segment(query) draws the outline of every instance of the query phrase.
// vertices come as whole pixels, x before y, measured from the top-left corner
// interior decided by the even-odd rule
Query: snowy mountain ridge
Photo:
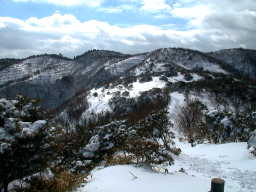
[[[250,78],[255,79],[256,71],[256,59],[255,61],[256,56],[256,52],[255,50],[243,49],[226,49],[218,51],[209,53],[207,54],[210,55],[210,56],[223,62],[226,66],[230,66],[236,73],[241,73],[249,77]]]
[[[82,55],[71,59],[56,55],[47,55],[35,56],[20,60],[15,60],[8,64],[8,60],[2,59],[0,63],[5,67],[0,68],[0,96],[14,98],[17,93],[21,93],[32,98],[39,98],[43,100],[43,106],[46,108],[55,108],[67,101],[83,90],[89,90],[120,78],[126,77],[138,77],[148,75],[155,75],[159,76],[163,74],[170,76],[180,71],[202,71],[210,73],[218,73],[226,75],[230,75],[237,74],[237,70],[242,74],[247,75],[249,71],[249,77],[255,80],[255,61],[256,56],[254,51],[249,51],[237,49],[220,51],[212,53],[205,53],[188,49],[174,48],[163,48],[147,53],[136,55],[129,55],[111,51],[99,50],[95,50],[89,51]],[[228,61],[224,55],[228,55],[228,58],[237,58]]]

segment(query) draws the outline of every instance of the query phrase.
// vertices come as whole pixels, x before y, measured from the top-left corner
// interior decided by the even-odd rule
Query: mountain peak
[[[78,60],[85,57],[113,57],[128,56],[125,54],[123,54],[119,52],[107,50],[103,50],[91,49],[93,50],[89,50],[84,53],[80,55],[75,57],[75,60]]]

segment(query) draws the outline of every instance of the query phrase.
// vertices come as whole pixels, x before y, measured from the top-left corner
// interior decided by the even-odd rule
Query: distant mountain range
[[[60,55],[48,54],[33,56],[23,59],[0,59],[0,97],[14,98],[19,93],[32,98],[40,98],[43,103],[43,107],[51,109],[57,108],[69,101],[77,95],[95,88],[103,86],[111,82],[116,82],[125,79],[137,78],[149,76],[171,76],[180,72],[187,73],[202,73],[214,76],[219,75],[256,80],[256,51],[244,49],[229,49],[206,53],[188,49],[176,48],[164,48],[150,52],[134,55],[123,54],[118,52],[102,50],[92,50],[85,53],[72,59],[67,58]]]

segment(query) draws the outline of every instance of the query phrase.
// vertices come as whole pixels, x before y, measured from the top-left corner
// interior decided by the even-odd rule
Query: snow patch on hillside
[[[132,90],[130,92],[130,97],[136,97],[140,96],[142,92],[148,91],[154,88],[164,88],[166,84],[165,83],[165,82],[160,80],[159,77],[153,77],[153,80],[148,82],[144,82],[142,83],[138,81],[133,83],[132,86]]]
[[[105,94],[104,93],[104,89],[102,88],[98,88],[100,89],[92,89],[88,97],[87,97],[89,105],[89,109],[86,111],[90,113],[94,113],[96,114],[104,112],[111,111],[109,104],[109,102],[112,97],[111,95]]]
[[[160,80],[159,77],[153,77],[152,81],[146,82],[141,82],[137,81],[133,83],[132,83],[126,87],[125,86],[121,84],[116,86],[112,88],[104,88],[92,89],[87,97],[88,102],[89,104],[89,108],[86,112],[86,114],[91,113],[97,114],[102,113],[109,111],[111,111],[111,109],[109,105],[110,100],[115,96],[121,96],[125,97],[134,98],[140,96],[142,92],[148,91],[154,88],[164,88],[166,83],[165,82]],[[125,91],[126,92],[130,93],[126,96],[124,95]]]
[[[180,108],[181,107],[183,106],[185,102],[185,98],[184,94],[178,92],[174,92],[170,94],[171,101],[168,107],[169,117],[170,115],[171,120],[174,120]]]
[[[138,56],[134,56],[124,60],[122,60],[116,63],[109,65],[109,63],[106,63],[105,65],[105,69],[109,71],[110,71],[110,73],[114,75],[118,74],[123,73],[128,70],[137,65],[143,61],[145,59],[146,55],[140,55]]]
[[[85,113],[82,115],[85,116],[89,114],[96,114],[108,112],[111,112],[111,109],[109,103],[112,98],[116,96],[120,96],[130,98],[135,98],[140,96],[142,92],[148,91],[154,88],[163,88],[166,86],[166,82],[162,80],[160,80],[160,77],[154,77],[153,76],[152,81],[146,82],[141,82],[137,80],[136,82],[131,83],[127,86],[125,86],[121,84],[117,85],[114,87],[107,88],[103,87],[96,89],[95,88],[90,91],[87,97],[88,103],[89,103],[89,107]],[[182,103],[181,100],[183,100],[183,104],[185,99],[183,94],[176,92],[175,92],[171,94],[171,98],[173,98],[170,109],[169,111],[173,111],[173,117],[174,117],[177,111],[176,111],[172,109],[179,108]],[[192,78],[192,79],[188,81],[186,80],[185,79],[184,75],[180,73],[179,72],[177,76],[168,78],[168,81],[173,83],[181,81],[185,82],[189,82],[196,81],[203,79],[202,77],[194,73],[191,74]]]
[[[179,72],[177,76],[171,77],[168,78],[168,81],[172,83],[181,82],[189,82],[198,81],[203,79],[204,78],[195,73],[191,73],[192,78],[191,80],[187,80],[185,79],[185,75],[184,75]]]
[[[173,91],[170,95],[171,101],[168,108],[168,111],[172,120],[174,119],[176,114],[178,113],[180,108],[185,104],[186,99],[184,93],[174,92]],[[208,92],[204,92],[199,94],[191,93],[190,92],[189,98],[193,100],[198,100],[207,107],[209,111],[213,111],[216,110],[216,106],[217,107],[213,100],[213,99],[209,93]],[[221,108],[223,106],[217,106]]]

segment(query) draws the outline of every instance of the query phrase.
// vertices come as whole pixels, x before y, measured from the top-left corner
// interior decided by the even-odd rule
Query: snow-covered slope
[[[72,71],[73,61],[58,58],[54,58],[50,56],[40,56],[38,57],[34,57],[26,59],[0,71],[0,85],[2,85],[9,82],[15,82],[21,81],[28,80],[36,84],[37,83],[42,83],[46,81],[52,82],[62,78],[62,77],[67,75],[71,73]]]
[[[145,55],[141,55],[130,57],[127,59],[122,60],[116,63],[110,64],[112,63],[108,62],[105,64],[105,70],[109,71],[112,74],[122,74],[126,72],[128,70],[136,66],[142,62],[145,59],[146,55],[144,54]]]
[[[225,64],[233,69],[239,74],[239,73],[247,77],[249,77],[253,79],[256,79],[256,52],[255,50],[239,49],[225,49],[227,50],[222,50],[214,52],[209,53],[209,55],[225,63]]]
[[[215,59],[211,58],[204,54],[200,52],[186,49],[166,48],[165,49],[161,49],[151,52],[148,56],[143,63],[136,68],[134,70],[137,75],[144,73],[145,73],[145,71],[157,72],[161,72],[176,69],[179,67],[181,67],[188,70],[202,70],[216,73],[220,73],[227,74],[227,70],[226,72],[222,67],[221,64],[216,61]]]
[[[130,84],[126,87],[121,84],[118,85],[112,88],[102,88],[94,89],[90,90],[89,95],[88,93],[87,99],[89,104],[89,108],[84,115],[84,116],[88,116],[88,113],[95,113],[93,114],[103,113],[109,111],[111,111],[109,104],[112,98],[116,96],[120,96],[130,98],[135,98],[141,95],[142,92],[148,91],[154,88],[164,88],[165,86],[165,82],[160,80],[159,77],[153,77],[152,81],[146,82],[141,82],[137,81]]]
[[[163,76],[155,76],[148,78],[140,77],[142,78],[137,78],[133,79],[133,81],[128,83],[129,80],[121,79],[121,82],[113,82],[107,85],[98,88],[94,88],[90,90],[82,97],[87,101],[88,107],[83,109],[83,112],[80,119],[85,119],[90,118],[94,115],[102,115],[108,112],[113,113],[113,107],[115,108],[117,104],[113,101],[118,101],[119,105],[122,105],[127,107],[133,105],[142,94],[147,92],[149,97],[153,97],[155,93],[154,92],[150,93],[148,92],[155,89],[162,89],[166,88],[168,83],[173,84],[180,82],[185,83],[194,82],[199,81],[204,79],[195,73],[191,73],[191,80],[186,80],[183,74],[177,72],[177,76],[163,78]]]
[[[39,56],[36,56],[25,59],[2,70],[0,70],[0,94],[1,96],[13,98],[19,93],[32,98],[39,98],[43,100],[43,105],[48,108],[52,108],[57,105],[61,103],[66,99],[74,94],[74,88],[70,86],[72,86],[72,80],[71,76],[73,68],[75,62],[71,60],[58,56],[52,55],[43,55]],[[70,88],[69,93],[65,93],[65,91],[68,87]]]

